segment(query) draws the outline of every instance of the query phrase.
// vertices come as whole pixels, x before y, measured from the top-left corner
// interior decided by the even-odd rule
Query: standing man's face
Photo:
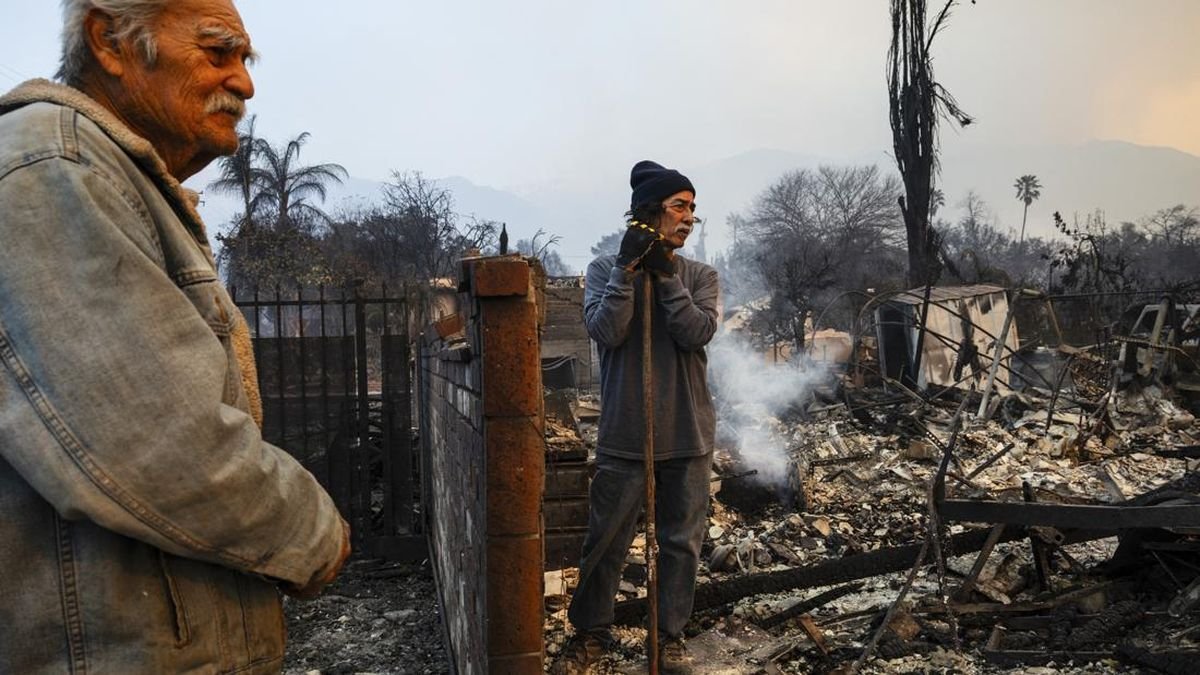
[[[668,197],[662,202],[664,209],[656,228],[664,237],[664,242],[668,248],[673,249],[681,248],[692,230],[695,219],[694,213],[696,208],[693,192],[684,190]]]

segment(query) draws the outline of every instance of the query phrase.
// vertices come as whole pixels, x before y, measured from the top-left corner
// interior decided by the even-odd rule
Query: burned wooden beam
[[[1146,541],[1141,544],[1142,548],[1152,551],[1200,553],[1200,542],[1192,541]]]
[[[1099,529],[1114,530],[1151,528],[1194,527],[1200,520],[1200,504],[1146,506],[1111,506],[959,500],[948,499],[942,501],[939,506],[943,518],[947,520],[1012,525],[1044,525],[1064,529]]]
[[[863,584],[859,582],[841,586],[796,603],[775,614],[758,621],[758,625],[763,628],[769,628],[780,624],[792,618],[802,615],[844,596],[857,591],[862,588]]]
[[[1031,532],[1030,543],[1039,590],[1048,588],[1048,579],[1050,575],[1049,564],[1049,557],[1043,542]],[[1031,483],[1027,481],[1022,481],[1022,493],[1025,504],[1035,504]]]
[[[1015,442],[1010,442],[985,460],[985,461],[978,466],[972,469],[966,476],[967,480],[973,479],[1010,451],[1016,446]]]
[[[1075,651],[1111,640],[1142,621],[1144,613],[1141,603],[1135,600],[1126,600],[1111,605],[1070,634],[1066,646],[1068,650]]]
[[[859,452],[861,453],[854,453],[844,456],[831,457],[812,460],[807,463],[810,474],[814,468],[820,466],[825,466],[856,462],[866,460],[873,458],[872,453]]]
[[[1115,653],[1104,651],[1080,651],[1072,652],[1029,650],[984,649],[981,653],[988,662],[1004,666],[1029,665],[1040,665],[1044,666],[1050,663],[1086,663],[1113,659]]]
[[[693,605],[696,611],[718,607],[754,595],[833,585],[909,569],[918,558],[922,545],[915,544],[882,549],[790,569],[734,577],[697,586]],[[984,544],[991,530],[984,529],[951,536],[947,542],[947,549],[957,555],[978,551]],[[645,597],[616,603],[614,623],[621,625],[635,625],[644,617],[646,605]],[[1069,533],[1067,543],[1074,543],[1107,537],[1114,533],[1107,531],[1088,530]],[[1024,533],[1015,529],[1004,533],[1000,542],[1012,541],[1026,537]]]
[[[1005,638],[1010,629],[1027,630],[1049,627],[1056,618],[1051,616],[1039,616],[1037,617],[1026,617],[1022,620],[1007,620],[1002,624],[996,625],[981,653],[988,662],[1004,666],[1033,665],[1046,665],[1052,662],[1060,664],[1070,662],[1082,663],[1114,659],[1115,653],[1107,651],[1087,651],[1080,649],[1067,650],[1060,646],[1043,649],[1013,648],[1005,646]],[[1075,623],[1070,618],[1068,624]]]
[[[817,647],[825,656],[829,655],[830,651],[824,639],[822,631],[815,624],[808,615],[800,615],[799,620],[801,627],[804,631]]]
[[[1195,608],[1197,604],[1200,604],[1200,577],[1197,577],[1172,600],[1168,607],[1168,613],[1173,617],[1181,617]]]
[[[1108,590],[1118,585],[1116,581],[1105,581],[1065,592],[1046,600],[1006,603],[972,603],[956,604],[944,607],[940,606],[923,607],[919,613],[934,615],[938,614],[973,615],[998,615],[1025,614],[1050,610],[1069,604],[1094,594]],[[1005,627],[1016,628],[1009,623],[1014,619],[1005,619]]]
[[[1197,661],[1200,657],[1200,650],[1180,650],[1156,652],[1134,644],[1122,644],[1117,646],[1117,652],[1125,660],[1134,664],[1142,666],[1167,675],[1190,675],[1196,672]]]
[[[1195,459],[1200,458],[1200,445],[1189,445],[1185,446],[1177,446],[1172,449],[1155,450],[1155,455],[1166,458],[1189,459]]]
[[[965,601],[974,589],[991,553],[1003,534],[1005,526],[1001,524],[993,527],[987,537],[971,570],[953,597],[959,601]]]
[[[744,471],[725,476],[719,475],[709,479],[712,483],[743,478],[752,476],[756,476],[759,472],[756,468],[751,470]]]

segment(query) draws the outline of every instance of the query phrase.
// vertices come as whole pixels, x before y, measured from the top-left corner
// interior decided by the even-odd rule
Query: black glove
[[[634,271],[641,265],[644,258],[650,253],[652,246],[662,238],[654,229],[634,220],[628,227],[622,240],[616,262],[620,266],[629,271]]]
[[[673,254],[666,248],[664,241],[660,239],[652,243],[649,251],[642,261],[642,267],[646,270],[660,277],[667,277],[674,276],[675,270],[673,258]]]

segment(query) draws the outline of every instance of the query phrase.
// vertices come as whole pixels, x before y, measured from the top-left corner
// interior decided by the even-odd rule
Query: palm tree
[[[278,230],[309,216],[315,217],[320,220],[327,220],[325,214],[317,207],[308,202],[309,197],[316,196],[322,203],[327,195],[326,184],[330,182],[341,183],[349,175],[343,166],[335,163],[329,163],[298,167],[297,160],[301,148],[310,136],[309,132],[303,132],[282,148],[275,147],[260,138],[257,153],[262,163],[253,170],[253,182],[255,193],[250,203],[251,211],[257,211],[260,207],[274,210]]]
[[[937,213],[945,204],[945,195],[942,189],[936,188],[931,191],[930,197],[929,218],[931,219],[935,217]]]
[[[1022,246],[1025,231],[1028,209],[1032,202],[1040,197],[1041,186],[1036,175],[1027,174],[1018,178],[1014,185],[1017,192],[1016,197],[1024,203],[1024,209],[1021,232],[1018,247]]]
[[[889,100],[889,120],[892,131],[894,155],[904,187],[904,194],[899,203],[904,222],[907,242],[909,285],[916,287],[934,283],[941,271],[937,245],[938,235],[930,223],[931,194],[938,171],[938,129],[941,121],[946,120],[965,127],[974,119],[963,111],[948,91],[934,79],[931,50],[935,38],[946,26],[956,0],[934,0],[933,5],[942,4],[942,8],[931,22],[927,14],[927,0],[891,0],[892,38],[887,59],[887,81]]]
[[[244,207],[239,224],[244,227],[251,222],[253,217],[252,206],[254,195],[253,173],[256,158],[260,148],[261,140],[256,135],[256,116],[252,115],[243,121],[238,133],[239,144],[236,153],[219,159],[220,177],[209,184],[208,188],[218,192],[237,195],[241,197]]]

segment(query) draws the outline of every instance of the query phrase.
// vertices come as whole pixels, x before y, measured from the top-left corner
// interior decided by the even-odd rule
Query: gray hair
[[[166,7],[169,0],[62,0],[63,15],[62,48],[60,67],[55,77],[60,81],[69,84],[78,82],[90,57],[85,31],[85,20],[89,11],[95,8],[110,15],[115,23],[112,37],[119,40],[130,39],[139,47],[147,64],[153,64],[157,56],[157,40],[151,29],[151,23]]]

